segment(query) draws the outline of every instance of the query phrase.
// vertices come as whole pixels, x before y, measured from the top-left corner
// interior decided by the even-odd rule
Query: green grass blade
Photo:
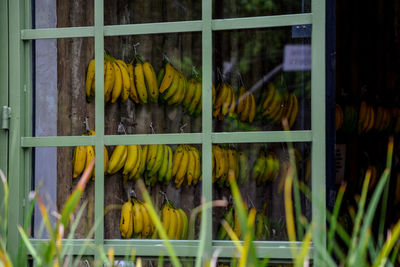
[[[374,263],[373,267],[382,266],[384,266],[393,247],[397,241],[400,235],[400,220],[399,220],[394,227],[392,232],[387,239],[379,254]]]
[[[307,231],[301,247],[301,249],[296,258],[295,259],[295,265],[296,267],[300,267],[304,266],[304,263],[309,253],[310,247],[311,242],[312,238],[313,224],[311,224],[308,229]]]
[[[327,243],[327,247],[328,253],[331,253],[333,246],[335,242],[334,238],[336,232],[337,220],[341,205],[343,197],[346,187],[347,186],[343,185],[339,188],[332,215],[329,221],[330,222]]]
[[[25,245],[38,267],[42,265],[42,260],[40,256],[38,254],[29,240],[29,239],[25,232],[21,226],[17,226],[18,230]]]
[[[78,211],[77,215],[72,225],[71,226],[70,231],[68,235],[67,239],[63,248],[61,252],[61,257],[64,257],[67,253],[67,251],[68,245],[72,243],[74,236],[76,230],[79,224],[79,223],[87,204],[86,200],[82,205]]]

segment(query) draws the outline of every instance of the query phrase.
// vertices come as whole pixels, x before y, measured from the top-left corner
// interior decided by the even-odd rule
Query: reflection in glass
[[[310,111],[311,67],[311,40],[308,34],[299,34],[295,28],[279,28],[258,30],[223,31],[214,33],[213,64],[214,75],[213,100],[213,129],[218,132],[243,131],[268,131],[281,130],[286,127],[292,130],[299,130],[310,129],[311,115]]]
[[[293,159],[300,183],[311,186],[311,173],[310,143],[295,143],[290,157],[288,147],[285,143],[273,143],[269,144],[213,144],[213,199],[227,199],[230,203],[227,208],[213,208],[213,238],[219,240],[230,240],[229,236],[221,224],[223,217],[236,233],[242,238],[236,211],[234,207],[228,178],[235,178],[238,184],[240,192],[248,210],[255,208],[257,212],[255,230],[257,240],[288,240],[286,228],[284,200],[283,192],[290,165],[290,160]],[[301,194],[301,208],[304,216],[310,221],[311,215],[311,203],[305,196]]]

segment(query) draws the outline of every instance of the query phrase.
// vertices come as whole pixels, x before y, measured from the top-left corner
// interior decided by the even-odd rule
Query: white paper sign
[[[286,45],[284,48],[284,55],[283,70],[286,71],[298,71],[311,70],[311,45]]]

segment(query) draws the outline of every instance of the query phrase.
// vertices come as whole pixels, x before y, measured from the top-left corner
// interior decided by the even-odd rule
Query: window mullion
[[[104,48],[104,15],[103,8],[104,10],[103,0],[95,0],[94,6],[95,10],[94,15],[95,22],[94,26],[95,52],[95,86],[96,90],[95,97],[95,128],[96,132],[95,139],[95,156],[96,160],[95,169],[96,176],[95,181],[95,243],[98,246],[102,246],[104,241],[104,165],[104,92]],[[100,256],[96,253],[95,258]]]

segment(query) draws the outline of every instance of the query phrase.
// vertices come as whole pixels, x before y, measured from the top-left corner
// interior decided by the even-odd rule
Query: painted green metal
[[[272,27],[279,27],[296,25],[309,24],[312,22],[312,14],[296,14],[294,15],[265,16],[248,18],[219,19],[213,20],[212,24],[213,26],[213,30],[222,30],[245,29],[255,28]]]
[[[60,28],[38,29],[25,29],[21,30],[21,36],[22,40],[48,39],[61,38],[71,38],[90,37],[94,37],[94,27],[74,27],[72,28]]]
[[[73,240],[69,240],[68,243],[64,240],[62,244],[64,248],[65,247],[71,250],[72,255],[78,255],[95,256],[94,241],[93,239],[84,239],[86,240],[79,239],[75,239]],[[45,239],[30,239],[30,241],[35,249],[37,250],[41,249],[43,244],[45,244],[49,241]]]
[[[267,132],[236,132],[230,133],[226,132],[222,133],[212,133],[212,141],[215,143],[265,143],[288,142],[308,142],[312,141],[312,132],[310,131],[274,131]]]
[[[212,201],[211,157],[213,143],[233,143],[312,142],[312,163],[313,218],[319,223],[314,232],[315,242],[321,244],[325,243],[325,233],[323,228],[325,220],[325,212],[317,207],[318,202],[325,202],[325,78],[325,0],[312,0],[312,14],[303,14],[212,20],[212,1],[202,0],[202,20],[192,21],[104,26],[104,0],[95,0],[94,11],[95,26],[91,27],[83,27],[44,29],[30,29],[29,20],[31,11],[28,0],[10,1],[9,15],[10,50],[13,60],[9,63],[10,77],[10,104],[14,112],[10,122],[9,156],[11,203],[15,203],[17,212],[13,213],[10,220],[9,241],[15,248],[19,241],[16,225],[22,223],[24,197],[29,189],[30,180],[23,177],[30,177],[31,152],[33,147],[58,146],[96,145],[95,220],[102,221],[104,214],[104,175],[103,171],[104,145],[129,144],[170,144],[191,143],[202,144],[202,154],[203,172],[202,193],[205,201]],[[29,40],[38,39],[82,37],[95,37],[96,78],[96,91],[104,92],[103,67],[104,36],[170,33],[175,32],[202,32],[202,78],[203,94],[202,133],[108,136],[104,136],[104,94],[97,93],[95,99],[95,114],[96,136],[31,137],[32,133],[31,113],[32,109],[31,58],[31,44]],[[287,26],[313,23],[312,39],[312,129],[308,131],[276,132],[234,132],[212,133],[212,94],[211,90],[212,76],[212,31]],[[104,224],[100,223],[93,240],[88,241],[97,245],[104,245],[105,249],[113,246],[116,255],[124,256],[134,244],[138,256],[156,256],[165,249],[161,240],[104,240]],[[232,257],[234,253],[234,243],[227,241],[212,241],[212,210],[207,210],[202,217],[202,222],[206,223],[204,255],[210,256],[216,249],[222,249],[221,257]],[[289,242],[281,242],[257,242],[257,249],[262,257],[269,256],[276,259],[292,259]],[[173,246],[177,249],[178,256],[196,257],[200,246],[200,241],[172,241]],[[74,240],[72,245],[74,253],[79,253],[87,241],[83,240]],[[98,257],[93,250],[87,250],[86,254]],[[34,240],[34,245],[38,247],[43,240]],[[16,251],[12,251],[12,256],[16,257]],[[300,247],[301,242],[297,242],[295,246]],[[0,0],[3,5],[7,0]]]
[[[167,23],[163,22],[157,23],[130,24],[125,25],[105,26],[104,29],[104,35],[107,36],[135,35],[148,34],[176,33],[181,32],[200,32],[202,28],[202,21],[185,21],[181,22],[171,22]]]
[[[212,53],[213,46],[212,45],[212,1],[206,0],[202,0],[202,19],[203,23],[202,34],[202,88],[203,92],[202,97],[202,124],[203,136],[202,151],[203,149],[202,158],[202,172],[203,176],[202,185],[202,193],[204,201],[208,202],[212,201],[212,141],[211,137],[212,131]],[[212,209],[208,209],[203,212],[201,223],[206,225],[206,230],[203,236],[201,236],[205,241],[204,253],[199,249],[197,257],[210,257],[212,254]]]
[[[104,92],[104,33],[103,29],[104,25],[104,5],[103,0],[95,0],[94,4],[95,12],[94,10],[95,46],[95,83],[96,87],[95,102],[95,128],[96,132],[95,139],[95,158],[96,162],[95,169],[96,176],[95,183],[95,222],[99,222],[95,232],[95,244],[98,246],[103,245],[104,239],[104,162]],[[99,253],[95,253],[95,258],[97,261],[101,257]]]
[[[24,147],[61,147],[70,146],[85,145],[83,146],[91,145],[95,145],[95,137],[93,136],[60,136],[58,137],[22,137],[21,140],[21,146]]]
[[[8,107],[9,104],[8,99],[8,59],[9,55],[8,46],[8,0],[0,0],[0,45],[2,48],[0,51],[0,58],[2,59],[0,62],[0,108],[4,106]],[[2,130],[0,126],[0,146],[1,150],[0,157],[0,168],[7,177],[8,175],[8,130]],[[4,198],[0,198],[0,216],[4,219],[4,211],[2,203],[3,199]],[[3,187],[0,185],[0,196],[4,195]],[[0,235],[7,235],[1,231],[0,231]]]
[[[17,0],[9,2],[9,34],[9,52],[11,60],[9,62],[9,101],[13,114],[10,120],[9,143],[9,170],[8,175],[9,180],[10,198],[9,203],[13,203],[13,211],[9,215],[9,224],[7,244],[9,248],[18,248],[20,243],[19,233],[16,226],[22,224],[23,220],[24,187],[25,183],[24,177],[24,162],[23,151],[20,145],[20,138],[24,130],[24,125],[21,117],[26,115],[23,102],[24,96],[22,93],[24,90],[24,69],[25,63],[23,58],[24,52],[23,47],[23,43],[20,37],[20,29],[24,26],[23,0]],[[17,249],[10,249],[10,257],[17,263]]]
[[[313,139],[312,144],[312,168],[311,172],[312,182],[312,216],[315,226],[313,236],[313,242],[318,246],[326,246],[326,212],[325,208],[321,208],[321,206],[325,207],[326,199],[326,147],[325,138],[326,134],[325,115],[325,54],[325,0],[312,0],[313,23],[312,32],[312,63],[311,98],[311,115]],[[314,266],[325,266],[320,257],[314,257],[315,262]]]

